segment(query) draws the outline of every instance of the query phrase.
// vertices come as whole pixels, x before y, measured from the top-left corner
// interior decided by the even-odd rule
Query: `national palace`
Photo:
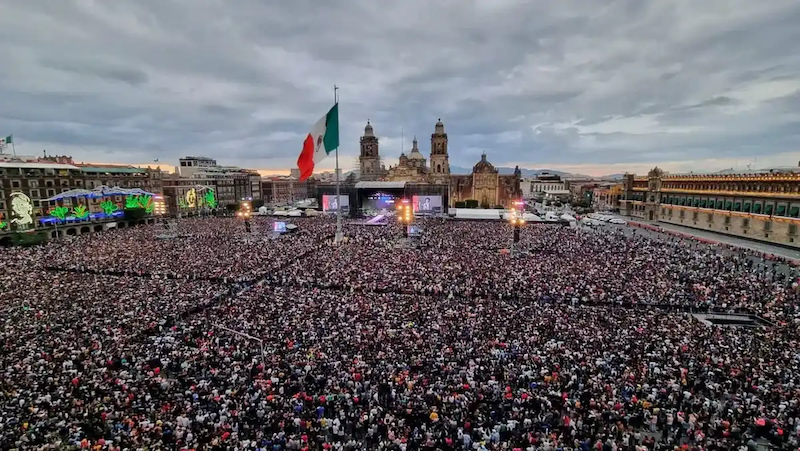
[[[798,225],[800,225],[800,173],[797,168],[710,174],[682,174],[668,175],[656,167],[645,176],[626,175],[621,188],[619,206],[621,213],[636,218],[667,223],[795,247],[799,247]]]

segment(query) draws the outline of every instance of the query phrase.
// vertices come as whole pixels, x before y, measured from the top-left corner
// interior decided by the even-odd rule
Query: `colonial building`
[[[90,225],[86,224],[94,221],[90,215],[101,212],[101,202],[110,200],[121,208],[124,204],[124,196],[118,195],[102,198],[65,198],[61,200],[47,200],[64,192],[76,189],[92,190],[101,186],[118,187],[128,189],[137,188],[161,196],[163,187],[162,179],[163,175],[159,169],[141,168],[125,165],[103,165],[75,163],[71,156],[15,157],[3,155],[0,158],[0,231],[16,231],[37,228],[52,228],[50,224],[42,221],[49,216],[52,209],[59,206],[71,209],[82,205],[88,213],[85,219],[70,221],[75,227],[64,227],[67,234],[73,235],[97,230]],[[24,221],[16,218],[13,207],[15,203],[19,204],[23,199],[26,207]],[[60,235],[64,231],[53,231],[53,236]]]
[[[452,207],[457,202],[462,202],[473,199],[478,201],[481,208],[493,208],[497,206],[510,207],[514,201],[521,198],[520,187],[521,171],[517,166],[513,175],[500,175],[498,170],[488,161],[485,152],[478,163],[474,166],[471,175],[450,175],[450,202]]]
[[[474,166],[471,174],[457,175],[451,174],[449,162],[449,141],[443,123],[440,118],[435,124],[430,143],[430,155],[428,161],[420,151],[417,137],[414,138],[410,152],[402,151],[397,164],[386,170],[380,163],[378,139],[374,134],[373,126],[368,122],[361,140],[361,154],[359,160],[362,181],[378,180],[382,181],[411,183],[419,185],[433,185],[447,188],[449,205],[453,206],[458,202],[475,199],[483,206],[494,207],[499,205],[509,206],[513,200],[521,197],[520,186],[521,173],[518,168],[513,175],[500,175],[498,170],[488,161],[486,155],[482,155],[481,160]]]
[[[407,157],[404,151],[399,158],[398,164],[389,168],[387,178],[391,181],[400,181],[422,183],[427,183],[429,180],[429,175],[425,157],[421,153],[418,148],[418,139],[415,137],[412,144],[412,149]]]
[[[789,170],[750,171],[746,173],[702,174],[685,174],[667,175],[657,167],[642,178],[628,173],[624,178],[623,197],[620,201],[620,209],[622,213],[636,218],[679,225],[796,247],[800,247],[798,228],[800,224],[800,172]]]

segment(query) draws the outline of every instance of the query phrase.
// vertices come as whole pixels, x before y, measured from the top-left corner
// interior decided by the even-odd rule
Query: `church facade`
[[[510,207],[515,199],[521,198],[520,183],[522,174],[517,166],[513,174],[501,174],[488,160],[485,153],[474,166],[471,174],[451,174],[449,159],[448,137],[440,118],[435,125],[431,136],[429,160],[420,152],[417,137],[414,138],[410,152],[402,152],[396,165],[386,168],[381,164],[378,138],[375,136],[373,126],[368,122],[361,140],[359,161],[361,181],[387,181],[434,185],[444,185],[448,187],[449,206],[453,207],[458,202],[464,202],[468,200],[476,200],[482,208],[493,208],[497,206]]]

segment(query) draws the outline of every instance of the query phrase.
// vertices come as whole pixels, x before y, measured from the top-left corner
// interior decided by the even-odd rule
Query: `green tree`
[[[466,206],[466,202],[462,201],[456,201],[455,204],[455,208],[467,208]]]
[[[129,220],[137,220],[141,219],[146,216],[146,211],[144,208],[140,208],[135,208],[124,209],[124,219]]]
[[[477,208],[479,207],[479,203],[478,200],[474,199],[467,199],[465,202],[466,208]]]
[[[13,234],[12,239],[12,243],[16,246],[28,247],[38,245],[48,241],[49,238],[47,234],[43,232],[33,233],[28,233],[21,232]]]

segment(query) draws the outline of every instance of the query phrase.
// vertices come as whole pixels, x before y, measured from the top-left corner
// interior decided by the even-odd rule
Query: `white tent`
[[[523,214],[523,220],[527,222],[541,222],[542,218],[539,216],[535,214],[527,212]]]
[[[566,213],[563,213],[560,218],[563,220],[570,222],[574,222],[578,220],[574,217]]]
[[[455,210],[455,218],[460,219],[473,219],[496,220],[501,219],[501,214],[504,210],[492,209],[472,209],[461,208],[457,209],[451,209],[448,211],[452,214]]]

